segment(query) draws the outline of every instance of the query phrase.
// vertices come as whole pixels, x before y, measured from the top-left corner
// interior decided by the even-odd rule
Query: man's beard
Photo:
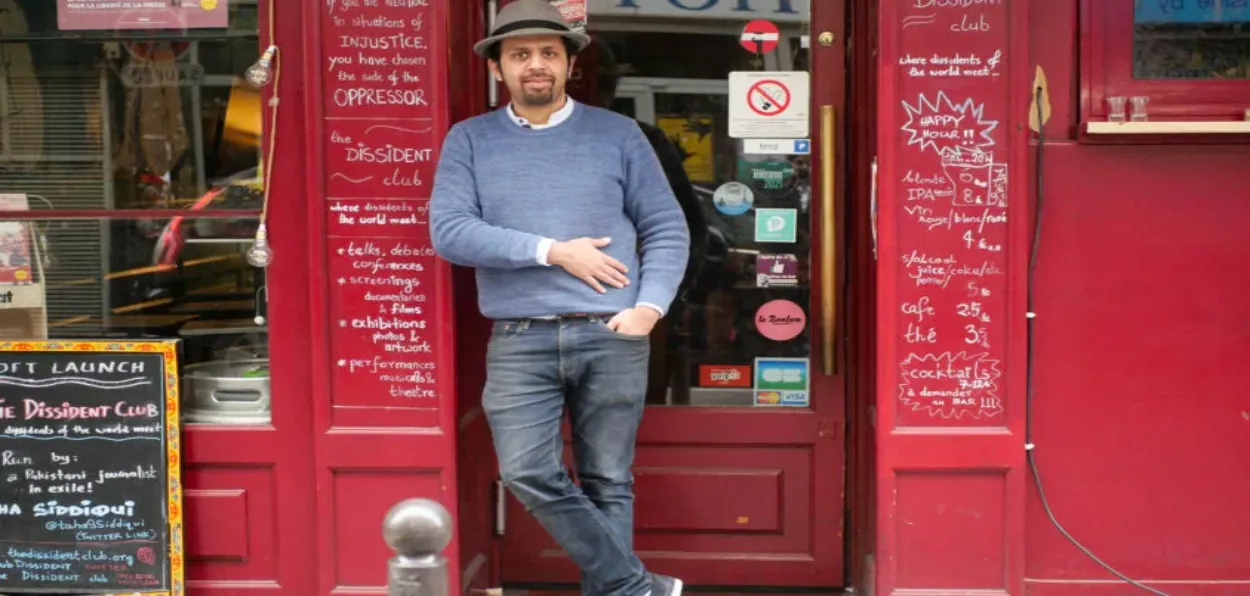
[[[555,91],[553,88],[545,91],[533,91],[535,92],[523,91],[520,98],[522,103],[528,106],[537,107],[546,106],[552,104],[555,100]]]
[[[538,79],[549,84],[548,89],[534,91],[526,88],[525,84],[528,79],[522,78],[519,86],[520,94],[515,94],[524,105],[532,107],[541,107],[550,105],[555,102],[557,95],[557,90],[554,78],[544,79],[539,77]],[[531,80],[538,77],[531,77]]]

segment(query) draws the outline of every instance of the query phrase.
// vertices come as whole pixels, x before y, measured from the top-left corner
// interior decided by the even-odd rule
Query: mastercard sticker
[[[757,391],[755,394],[755,405],[780,405],[781,401],[781,393],[776,391]]]

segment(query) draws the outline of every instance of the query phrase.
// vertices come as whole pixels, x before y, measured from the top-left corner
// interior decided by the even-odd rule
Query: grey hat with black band
[[[490,36],[476,43],[473,48],[475,53],[484,58],[489,56],[490,48],[504,39],[525,36],[548,35],[560,35],[571,43],[573,52],[577,52],[589,45],[590,37],[584,33],[572,31],[558,9],[544,0],[517,0],[502,8],[496,17]]]

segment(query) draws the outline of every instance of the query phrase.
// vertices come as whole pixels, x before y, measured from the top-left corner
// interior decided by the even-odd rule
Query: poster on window
[[[0,221],[0,286],[29,284],[34,282],[32,268],[32,240],[31,229],[28,221]],[[0,194],[0,211],[25,211],[30,208],[25,194]],[[5,303],[6,294],[0,294],[0,303]]]
[[[686,116],[671,114],[658,116],[656,124],[672,142],[682,158],[683,166],[691,182],[711,184],[715,182],[713,134],[714,122],[711,115],[697,114]]]
[[[201,29],[208,28],[224,28],[228,26],[228,0],[57,0],[58,28],[62,30]]]
[[[1164,24],[1185,23],[1194,24],[1217,23],[1238,23],[1250,21],[1250,3],[1245,0],[1153,0],[1146,2],[1139,0],[1135,5],[1134,20],[1136,24]]]
[[[556,7],[560,10],[562,15],[572,30],[580,32],[585,32],[587,24],[587,4],[586,0],[549,0],[549,3]]]

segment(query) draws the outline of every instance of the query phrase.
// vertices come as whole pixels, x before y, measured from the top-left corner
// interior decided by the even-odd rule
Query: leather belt
[[[537,321],[553,321],[575,319],[588,319],[599,318],[610,319],[618,313],[597,313],[581,312],[579,313],[566,313],[557,315],[528,317],[513,319],[503,319],[507,321],[522,321],[526,320]]]

